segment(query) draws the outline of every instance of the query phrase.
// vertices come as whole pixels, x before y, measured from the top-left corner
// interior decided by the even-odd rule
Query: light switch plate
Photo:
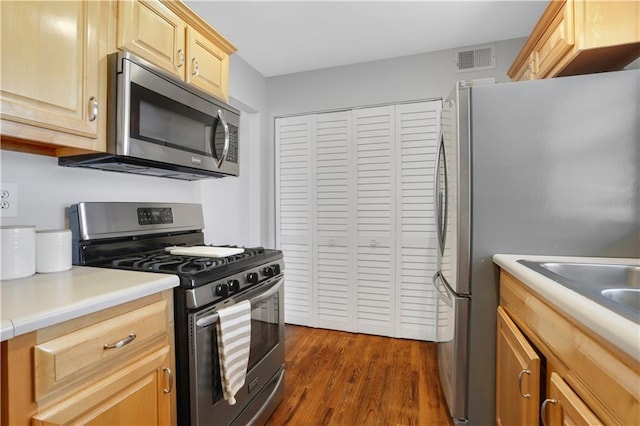
[[[5,182],[0,182],[0,217],[9,218],[18,216],[18,193],[17,184],[13,183]]]

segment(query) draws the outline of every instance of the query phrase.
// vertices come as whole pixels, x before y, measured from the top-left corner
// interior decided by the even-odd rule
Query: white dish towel
[[[217,327],[218,352],[222,385],[224,398],[231,405],[236,404],[235,396],[245,383],[250,349],[251,335],[251,305],[249,301],[243,301],[218,311],[219,317]]]

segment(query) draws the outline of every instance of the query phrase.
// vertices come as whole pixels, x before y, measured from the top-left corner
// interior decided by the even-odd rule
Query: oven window
[[[251,322],[251,335],[250,352],[247,372],[251,371],[279,342],[279,321],[280,309],[278,292],[262,303],[256,305],[252,305]],[[223,398],[221,379],[217,347],[217,336],[215,327],[211,327],[212,331],[212,348],[214,367],[212,371],[213,375],[212,379],[213,383],[213,403]]]
[[[265,302],[252,307],[251,334],[251,346],[249,360],[248,370],[250,370],[274,348],[278,344],[279,336],[279,317],[278,294],[277,293]]]
[[[211,143],[216,125],[218,121],[217,116],[208,115],[173,100],[136,84],[132,82],[131,87],[130,124],[130,134],[132,138],[184,150],[203,155],[211,156]]]

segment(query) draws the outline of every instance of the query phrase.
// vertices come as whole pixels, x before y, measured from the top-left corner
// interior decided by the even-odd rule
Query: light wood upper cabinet
[[[107,3],[88,1],[60,2],[2,1],[1,6],[1,39],[0,60],[3,65],[0,86],[0,112],[2,120],[2,147],[12,149],[16,139],[33,142],[33,151],[56,155],[56,148],[69,148],[81,150],[105,151],[106,117],[106,48]],[[53,143],[56,147],[45,147]]]
[[[498,308],[497,363],[497,380],[496,384],[497,392],[496,421],[497,425],[514,425],[518,424],[537,425],[539,417],[538,413],[541,379],[540,374],[540,358],[524,336],[502,308]]]
[[[87,424],[92,425],[171,425],[176,423],[174,378],[173,319],[172,291],[168,290],[33,332],[2,342],[2,358],[3,387],[11,391],[1,395],[3,423],[14,426]]]
[[[193,28],[187,28],[187,66],[186,81],[191,84],[219,98],[226,100],[228,99],[228,79],[229,55],[222,50],[217,45]]]
[[[522,80],[537,79],[597,72],[619,70],[640,56],[640,3],[636,1],[559,0],[550,2],[516,59],[507,73],[512,80]]]
[[[117,48],[130,52],[165,70],[188,83],[224,101],[228,100],[229,55],[236,50],[231,44],[180,1],[141,0],[124,0],[118,2],[118,27]]]
[[[140,57],[145,59],[166,71],[175,75],[181,79],[185,77],[185,31],[186,25],[182,19],[159,2],[155,1],[127,1],[118,1],[118,16],[117,47],[122,50],[126,50]]]

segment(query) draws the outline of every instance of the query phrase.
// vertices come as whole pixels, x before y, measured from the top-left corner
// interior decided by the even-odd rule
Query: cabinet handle
[[[558,401],[555,399],[545,399],[541,405],[540,414],[541,421],[543,426],[546,426],[545,416],[546,406],[550,403],[555,405]]]
[[[530,375],[531,371],[527,369],[522,369],[518,375],[518,388],[520,395],[524,398],[530,398],[530,393],[523,394],[522,389],[522,378],[524,374]]]
[[[183,66],[185,61],[185,55],[183,49],[179,49],[177,53],[178,53],[179,58],[179,62],[177,66],[179,68]]]
[[[371,240],[370,242],[370,246],[377,246],[378,242],[377,244],[377,240]]]
[[[168,377],[168,388],[163,388],[163,393],[167,394],[171,392],[173,388],[174,384],[174,378],[172,370],[168,367],[163,367],[163,372],[167,373]]]
[[[199,66],[197,58],[193,58],[192,61],[192,66],[193,68],[192,75],[198,75],[199,71]]]
[[[136,334],[134,333],[130,333],[129,336],[113,344],[104,344],[103,349],[109,349],[120,348],[130,343],[136,338]]]
[[[89,98],[88,109],[89,117],[89,121],[94,121],[97,119],[98,113],[98,103],[96,97],[92,96]]]

